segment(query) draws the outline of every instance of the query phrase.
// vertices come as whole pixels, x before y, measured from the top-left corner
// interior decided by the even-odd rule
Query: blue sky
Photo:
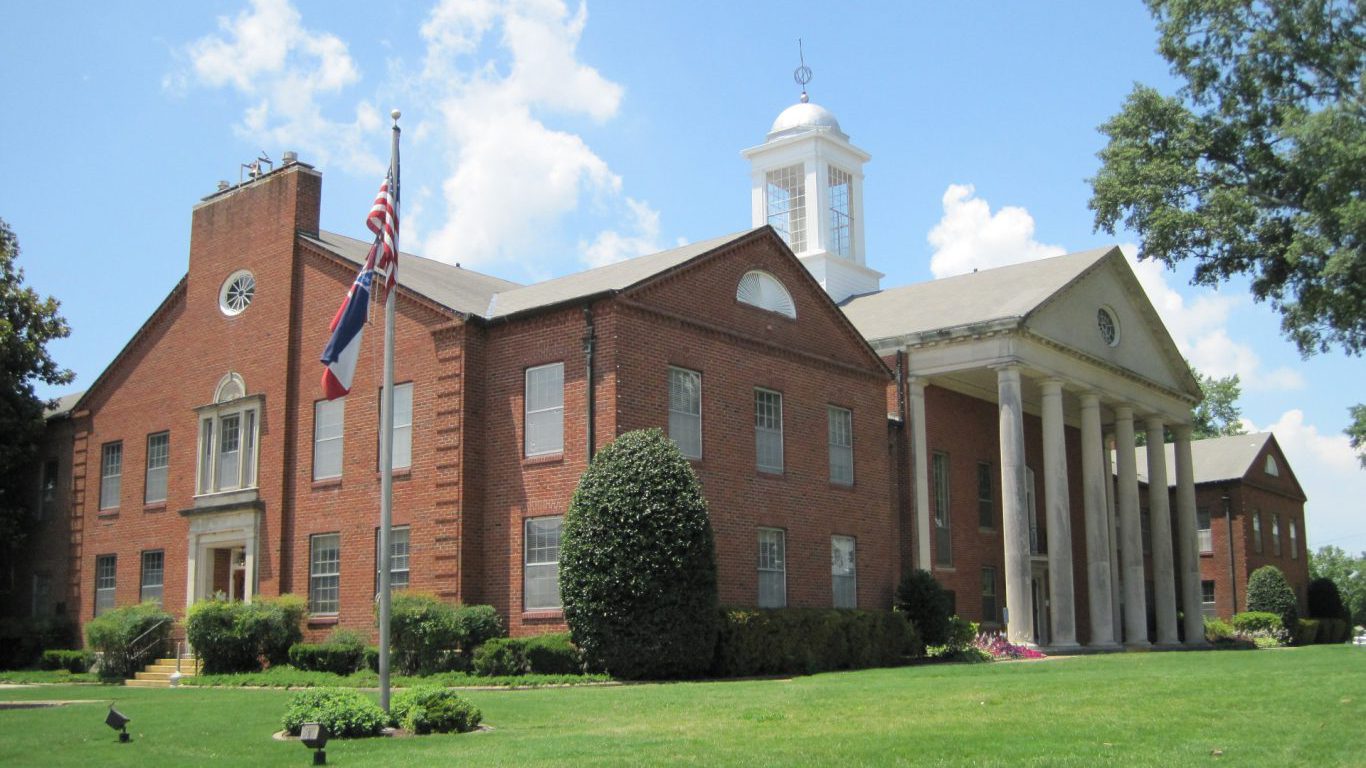
[[[738,152],[761,142],[775,115],[796,100],[797,38],[804,38],[812,100],[833,111],[854,143],[874,156],[864,171],[867,263],[887,274],[884,287],[1137,237],[1093,233],[1088,184],[1102,140],[1095,127],[1117,111],[1135,81],[1173,90],[1148,14],[1140,2],[1068,3],[592,2],[460,0],[374,4],[240,0],[236,2],[32,3],[7,7],[12,34],[0,50],[9,119],[0,123],[4,166],[0,210],[19,236],[29,284],[60,299],[74,334],[51,349],[88,387],[186,269],[191,206],[262,151],[274,159],[291,149],[324,172],[323,228],[359,237],[388,153],[388,110],[403,109],[404,249],[524,282],[746,228],[749,223],[748,167]],[[1188,272],[1169,273],[1141,261],[1137,271],[1184,353],[1209,374],[1243,376],[1243,414],[1256,429],[1274,429],[1309,497],[1309,543],[1366,550],[1366,481],[1341,434],[1348,405],[1365,399],[1366,362],[1336,353],[1303,360],[1281,335],[1273,311],[1252,302],[1242,281],[1214,291],[1187,287]]]

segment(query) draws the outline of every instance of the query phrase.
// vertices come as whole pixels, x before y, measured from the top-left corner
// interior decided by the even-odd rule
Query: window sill
[[[393,470],[392,469],[391,476],[393,480],[406,480],[410,478],[412,474],[411,468],[402,468]],[[374,474],[375,478],[383,480],[383,473],[377,470]]]
[[[786,475],[784,471],[773,471],[756,468],[755,473],[757,477],[768,479],[782,480],[786,478]]]
[[[835,482],[828,482],[828,487],[832,490],[851,493],[856,491],[856,485],[852,483],[847,484]]]
[[[335,613],[329,614],[312,614],[307,617],[306,622],[310,627],[317,626],[323,626],[336,625],[339,620],[339,615]]]
[[[311,490],[323,490],[341,488],[343,478],[339,477],[311,481]]]
[[[143,508],[143,513],[148,513],[161,512],[165,511],[167,507],[167,503],[163,499],[163,501],[145,504]]]
[[[536,609],[522,612],[522,619],[527,622],[548,621],[562,621],[564,617],[563,609]]]
[[[102,509],[97,511],[97,518],[102,519],[107,519],[118,518],[120,511],[118,508],[111,508],[109,509]]]
[[[956,567],[952,566],[947,566],[935,565],[933,568],[933,572],[956,573]]]
[[[543,454],[524,457],[522,461],[523,466],[532,466],[546,464],[562,463],[564,459],[564,452],[557,452],[559,453]]]
[[[1210,558],[1214,557],[1215,552],[1211,551],[1202,551],[1198,554],[1203,558]]]

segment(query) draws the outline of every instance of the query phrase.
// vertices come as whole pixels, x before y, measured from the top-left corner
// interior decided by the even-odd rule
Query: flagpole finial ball
[[[401,112],[397,109],[393,109],[391,112],[391,116],[394,121],[398,121],[401,116]]]

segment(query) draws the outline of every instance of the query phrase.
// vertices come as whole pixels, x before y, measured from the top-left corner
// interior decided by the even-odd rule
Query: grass
[[[306,671],[285,665],[261,672],[225,675],[202,675],[183,678],[181,684],[199,687],[263,687],[286,688],[321,687],[378,688],[378,673],[367,670],[343,676],[328,672]],[[459,672],[449,672],[420,677],[397,675],[390,677],[393,687],[406,687],[420,685],[435,685],[449,687],[532,687],[573,685],[610,682],[612,678],[602,674],[573,675],[477,676]]]
[[[1361,765],[1366,717],[1366,651],[1349,645],[1263,651],[1125,654],[1002,664],[933,665],[772,680],[467,692],[494,731],[486,733],[336,742],[328,746],[328,763],[339,766],[658,764],[713,765],[1188,765],[1223,762],[1233,765]],[[191,765],[215,760],[257,766],[306,764],[303,746],[271,741],[291,693],[274,690],[199,689],[155,690],[69,686],[0,689],[0,700],[89,699],[98,703],[0,712],[0,765]],[[133,744],[120,745],[101,719],[111,699],[132,721]]]
[[[73,673],[65,669],[57,670],[30,670],[6,670],[0,671],[0,683],[25,684],[100,683],[98,675],[89,672]]]

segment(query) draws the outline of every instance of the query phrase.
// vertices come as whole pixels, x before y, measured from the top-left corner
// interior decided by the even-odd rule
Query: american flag
[[[372,251],[376,259],[376,271],[385,277],[385,289],[391,289],[395,285],[398,255],[399,225],[398,217],[399,207],[399,192],[394,169],[399,161],[396,155],[390,170],[381,186],[373,206],[367,218],[367,226],[377,236]]]

